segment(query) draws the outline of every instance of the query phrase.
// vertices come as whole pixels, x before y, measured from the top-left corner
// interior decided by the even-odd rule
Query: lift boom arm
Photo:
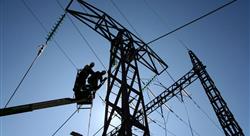
[[[40,102],[29,104],[17,106],[11,107],[0,109],[0,117],[3,116],[5,116],[15,114],[27,112],[30,112],[36,110],[47,108],[58,106],[60,106],[70,104],[81,102],[87,104],[89,104],[89,101],[86,101],[86,99],[76,100],[77,99],[67,98],[64,98],[60,99],[52,100],[48,101]]]

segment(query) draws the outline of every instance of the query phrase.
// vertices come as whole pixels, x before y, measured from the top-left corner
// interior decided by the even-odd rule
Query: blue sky
[[[249,21],[249,2],[246,0],[240,0],[220,11],[214,14],[150,45],[169,66],[168,71],[175,79],[178,79],[191,69],[192,65],[186,50],[182,45],[181,41],[197,54],[207,67],[207,71],[214,80],[223,97],[240,125],[247,136],[249,135]],[[0,35],[1,53],[1,65],[0,69],[1,81],[0,106],[3,107],[12,93],[35,56],[39,45],[43,44],[47,34],[33,16],[25,7],[21,0],[1,0],[0,5],[1,9],[0,14],[1,31]],[[187,1],[181,0],[170,1],[164,0],[128,0],[124,1],[120,0],[113,0],[116,4],[125,15],[144,41],[148,42],[159,36],[168,32],[179,26],[212,10],[229,1],[203,0],[191,0]],[[52,40],[40,58],[39,58],[9,105],[12,106],[67,97],[73,97],[73,93],[72,89],[74,84],[76,73],[76,69],[66,58]],[[28,135],[49,136],[53,134],[56,130],[76,108],[75,104],[4,117],[0,117],[0,136]],[[191,122],[192,127],[202,136],[212,136],[210,135],[223,136],[222,132],[216,128],[219,124],[203,89],[198,80],[191,85],[186,89],[190,94],[214,121],[215,125],[198,109],[195,106],[190,99],[184,97]],[[78,68],[80,68],[92,61],[96,63],[95,70],[104,70],[102,66],[72,25],[68,18],[66,18],[57,32],[54,38],[64,50]],[[48,31],[53,26],[63,12],[55,0],[25,0]],[[110,43],[105,39],[75,19],[74,21],[107,68],[108,66]],[[89,117],[89,110],[80,110],[57,134],[58,136],[63,135],[68,135],[73,130],[81,133],[86,136]],[[166,109],[163,109],[164,115],[169,115],[167,125],[168,135],[171,136],[171,132],[178,136],[187,135],[191,135],[190,129]],[[104,106],[101,100],[97,96],[94,101],[92,113],[90,135],[94,133],[103,125],[104,117]],[[106,1],[102,0],[92,1],[88,0],[88,2],[107,13],[130,30],[134,32],[123,17],[118,12],[109,0]],[[168,103],[172,110],[187,122],[187,117],[185,106],[175,98]],[[165,135],[164,130],[156,124],[151,122],[150,127],[151,135],[156,136]],[[157,78],[167,87],[173,83],[167,74],[164,73]],[[153,73],[148,73],[142,66],[140,73],[145,82],[153,76]],[[160,124],[164,123],[161,117],[156,111],[149,116]],[[105,98],[106,84],[97,92],[100,97]],[[153,84],[149,87],[157,94],[161,93],[164,89],[154,86]],[[66,6],[69,0],[59,0],[62,5]],[[149,99],[146,92],[144,95],[146,103]]]

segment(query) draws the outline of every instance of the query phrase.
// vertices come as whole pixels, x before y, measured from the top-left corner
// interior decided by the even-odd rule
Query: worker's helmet
[[[95,63],[94,65],[94,62],[91,62],[90,65],[90,67],[94,67]]]
[[[102,75],[106,74],[106,71],[102,71],[101,73]]]

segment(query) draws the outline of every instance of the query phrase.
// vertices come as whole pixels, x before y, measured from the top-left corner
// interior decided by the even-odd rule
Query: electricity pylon
[[[77,19],[91,28],[105,38],[111,43],[110,54],[110,59],[108,73],[108,84],[106,97],[105,99],[106,103],[104,123],[104,128],[103,135],[115,135],[132,136],[134,129],[140,130],[145,136],[149,136],[150,134],[148,125],[147,116],[145,110],[145,105],[142,91],[141,82],[138,64],[139,63],[146,67],[157,75],[164,71],[167,67],[166,63],[143,41],[124,27],[114,19],[104,12],[91,5],[86,2],[81,0],[77,0],[78,4],[84,9],[84,11],[74,10],[69,6],[66,11]],[[112,133],[107,133],[113,128],[111,123],[116,123],[117,119],[120,127],[116,131],[112,131]],[[137,115],[139,110],[142,111],[142,115],[138,118]],[[119,118],[114,118],[116,114]]]

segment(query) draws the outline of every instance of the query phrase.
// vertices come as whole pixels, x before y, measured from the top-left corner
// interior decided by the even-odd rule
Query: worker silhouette
[[[117,34],[117,36],[112,39],[111,44],[111,51],[110,49],[111,53],[111,57],[112,55],[111,62],[112,66],[116,65],[117,63],[117,61],[115,57],[116,55],[115,54],[117,51],[119,47],[119,46],[123,44],[123,38],[124,30],[120,30]]]
[[[98,71],[94,72],[88,79],[89,87],[90,90],[93,90],[93,96],[95,96],[95,92],[99,89],[107,78],[103,78],[103,77],[106,73],[106,71],[101,71],[103,72]]]
[[[134,42],[132,38],[129,39],[128,48],[126,52],[126,56],[128,56],[126,58],[128,62],[130,62],[135,59],[136,53],[136,49],[134,47],[133,42]]]
[[[85,95],[89,95],[87,94],[85,94],[88,93],[86,86],[86,82],[88,77],[94,73],[95,72],[91,69],[93,68],[95,64],[93,62],[88,65],[85,65],[83,69],[80,70],[80,72],[78,72],[78,75],[76,79],[75,86],[73,90],[75,93],[75,95],[76,99],[80,99],[84,97]],[[85,93],[83,92],[87,92]]]
[[[93,68],[95,64],[93,62],[88,65],[85,65],[84,67],[79,74],[79,81],[80,81],[82,86],[81,89],[85,89],[86,87],[86,83],[87,79],[90,75],[94,73],[93,69],[91,68]]]

